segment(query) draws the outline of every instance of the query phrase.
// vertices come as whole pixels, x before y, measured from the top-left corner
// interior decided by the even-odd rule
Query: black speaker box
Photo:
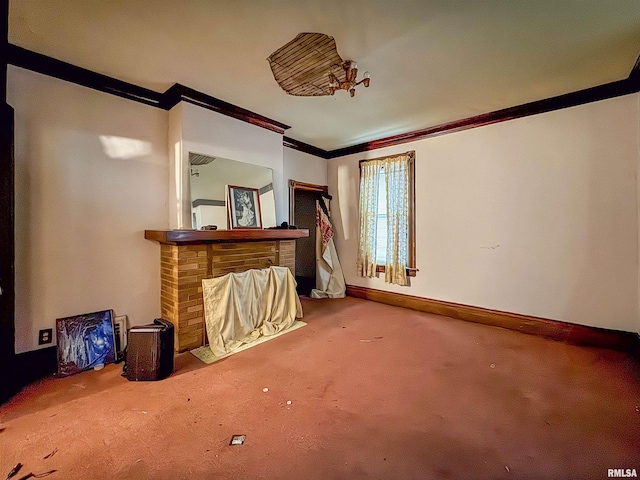
[[[126,358],[123,374],[129,381],[151,381],[160,380],[169,376],[173,373],[174,363],[174,325],[166,319],[154,319],[154,324],[132,327],[128,333]]]

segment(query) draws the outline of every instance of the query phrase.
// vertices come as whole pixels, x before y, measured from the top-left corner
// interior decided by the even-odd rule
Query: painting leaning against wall
[[[102,366],[108,363],[112,363],[116,361],[115,348],[115,341],[113,323],[113,314],[111,310],[92,313],[57,319],[56,323],[58,366],[58,375],[62,377],[70,375],[89,369]]]

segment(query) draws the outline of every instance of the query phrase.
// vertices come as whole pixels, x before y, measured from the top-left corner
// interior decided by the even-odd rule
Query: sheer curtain
[[[409,189],[410,156],[405,154],[392,157],[384,158],[385,184],[387,203],[387,245],[385,269],[385,282],[401,285],[407,285],[406,269],[408,265],[409,215]]]
[[[374,277],[376,273],[376,243],[379,187],[386,195],[386,250],[384,254],[385,282],[401,285],[407,285],[406,269],[409,263],[409,214],[411,161],[413,160],[413,151],[403,154],[361,162],[360,199],[360,230],[357,272],[359,276]],[[385,175],[380,175],[383,169]]]
[[[357,261],[357,272],[359,276],[366,277],[374,277],[376,274],[376,245],[377,223],[378,191],[380,172],[382,165],[382,160],[370,160],[372,161],[361,162],[360,167],[361,171],[359,209],[360,217],[359,240],[359,247]]]

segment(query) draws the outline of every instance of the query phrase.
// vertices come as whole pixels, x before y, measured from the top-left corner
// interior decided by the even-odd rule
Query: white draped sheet
[[[346,285],[343,273],[336,249],[333,237],[333,229],[329,218],[320,206],[317,200],[316,205],[316,288],[311,291],[311,298],[345,298]]]
[[[287,267],[271,267],[263,270],[250,270],[240,273],[230,273],[221,277],[203,280],[204,313],[209,345],[215,356],[222,356],[246,344],[254,342],[260,337],[274,335],[292,326],[296,318],[303,318],[302,307],[296,291],[296,281]]]
[[[333,238],[331,238],[327,244],[323,252],[322,243],[319,239],[316,246],[316,289],[312,290],[310,296],[313,298],[345,298],[346,286],[341,266],[338,257]]]

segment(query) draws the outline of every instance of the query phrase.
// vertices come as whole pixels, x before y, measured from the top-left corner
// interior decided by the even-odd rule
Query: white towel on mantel
[[[294,323],[296,318],[303,318],[302,307],[296,291],[295,279],[287,267],[272,266],[266,269],[254,269],[239,273],[230,273],[221,277],[203,280],[204,313],[210,349],[217,356],[224,355],[263,336],[273,335],[287,329]]]

